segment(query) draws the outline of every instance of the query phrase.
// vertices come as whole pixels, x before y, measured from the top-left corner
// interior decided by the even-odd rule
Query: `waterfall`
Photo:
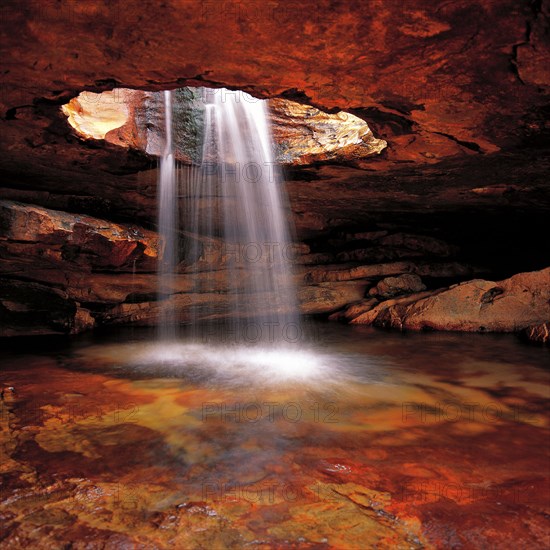
[[[231,92],[225,89],[213,90],[203,90],[209,116],[205,118],[210,127],[205,134],[203,153],[204,170],[216,177],[222,202],[224,256],[230,267],[230,318],[234,333],[239,341],[291,341],[299,329],[295,290],[292,271],[292,252],[289,231],[289,223],[285,216],[284,192],[278,167],[274,161],[273,148],[266,103],[243,92]]]
[[[187,312],[195,328],[194,337],[204,340],[214,335],[229,343],[285,344],[298,341],[301,333],[293,271],[293,249],[287,216],[288,208],[280,171],[274,160],[273,145],[266,103],[243,92],[234,92],[224,89],[213,90],[199,89],[203,102],[204,129],[200,163],[195,166],[181,168],[182,214],[179,227],[187,237],[182,261],[195,276],[195,303]],[[174,284],[174,267],[176,260],[176,214],[174,163],[171,141],[171,106],[168,93],[166,97],[166,148],[161,159],[159,225],[162,238],[165,242],[165,259],[161,262],[160,287],[167,289]],[[166,336],[169,322],[176,312],[165,306],[160,329]]]
[[[178,234],[177,220],[178,202],[175,165],[172,134],[172,92],[164,91],[165,132],[165,146],[160,161],[158,188],[158,227],[162,250],[159,253],[158,278],[158,297],[160,306],[159,319],[159,340],[174,340],[176,335],[175,310],[174,300],[169,298],[175,287],[176,279],[176,269],[178,262],[178,254],[177,250]]]

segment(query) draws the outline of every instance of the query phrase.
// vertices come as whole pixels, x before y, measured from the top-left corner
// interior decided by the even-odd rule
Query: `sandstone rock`
[[[353,281],[341,283],[325,283],[303,287],[299,291],[298,296],[301,314],[317,314],[328,313],[341,308],[347,304],[361,299],[365,291],[365,283]],[[226,294],[205,292],[199,293],[174,294],[166,298],[174,306],[175,320],[180,323],[189,323],[193,321],[220,319],[228,318],[232,313],[229,307],[229,301]],[[153,325],[157,323],[160,312],[160,302],[152,301],[136,303],[121,303],[99,312],[95,316],[98,324],[120,324],[131,323],[141,325]],[[276,307],[278,301],[276,296],[265,295],[264,301],[271,311],[275,309],[282,312],[288,311],[283,305]],[[246,300],[246,295],[242,295],[242,300]]]
[[[315,166],[290,175],[291,204],[301,235],[325,232],[329,220],[350,219],[355,225],[345,230],[359,231],[373,211],[395,217],[411,211],[423,214],[494,209],[547,213],[549,202],[546,181],[548,150],[537,146],[547,133],[547,48],[543,39],[547,36],[546,3],[518,4],[514,0],[449,3],[435,14],[430,0],[414,0],[414,6],[397,10],[392,2],[381,5],[367,1],[351,9],[345,2],[311,1],[250,13],[248,3],[237,4],[246,14],[224,15],[222,5],[166,2],[162,24],[143,25],[158,8],[152,0],[127,0],[121,13],[119,3],[73,9],[70,2],[47,2],[38,9],[8,1],[2,11],[4,50],[13,53],[4,56],[0,142],[4,197],[105,218],[153,223],[155,215],[156,174],[149,156],[121,146],[120,132],[139,139],[127,125],[106,133],[101,145],[77,140],[59,106],[81,94],[124,89],[148,94],[189,85],[243,89],[258,97],[293,99],[325,111],[348,111],[361,118],[388,147],[353,167]],[[514,191],[490,198],[469,191],[503,184]],[[429,38],[414,30],[427,24]],[[98,47],[98,37],[107,37],[108,47]],[[376,47],[364,48],[375,39],[380,39]],[[332,36],[329,48],[323,34]],[[231,42],[232,49],[218,47]],[[307,26],[307,41],[301,37]]]
[[[457,262],[448,262],[405,261],[401,262],[393,262],[368,265],[331,264],[327,265],[317,265],[305,268],[304,281],[310,283],[315,283],[327,281],[340,281],[360,279],[375,279],[388,276],[413,273],[421,277],[442,278],[452,278],[467,277],[485,271],[479,268]],[[322,255],[314,257],[316,264],[322,263],[325,259],[330,260],[329,256]]]
[[[411,304],[421,299],[432,296],[438,292],[436,291],[427,291],[410,295],[386,300],[363,312],[356,316],[352,317],[351,314],[348,316],[350,320],[350,324],[357,324],[374,325],[378,326],[375,322],[379,316],[389,310],[394,306]],[[401,328],[397,323],[396,324],[397,327]]]
[[[342,262],[356,261],[378,263],[418,257],[448,257],[457,253],[457,247],[451,246],[439,239],[427,236],[402,233],[389,234],[385,231],[357,233],[358,241],[370,241],[368,247],[357,248],[345,250],[337,254],[337,259]]]
[[[192,236],[201,246],[199,258],[187,259],[178,275],[166,286],[159,289],[156,271],[158,254],[163,251],[156,233],[141,228],[10,201],[0,201],[0,275],[4,276],[0,298],[0,313],[2,317],[2,336],[29,334],[70,334],[108,323],[123,323],[156,324],[162,301],[168,300],[175,304],[178,322],[186,323],[198,319],[227,317],[230,313],[230,298],[227,293],[229,277],[234,278],[244,300],[251,286],[252,268],[262,266],[269,258],[247,265],[242,254],[218,240]],[[301,289],[299,297],[303,313],[314,314],[331,312],[363,298],[367,284],[364,280],[315,284]],[[289,263],[295,262],[298,254],[309,254],[308,245],[294,243],[287,252]],[[278,304],[277,296],[265,296],[264,302],[268,308],[284,308],[284,304]],[[304,278],[298,271],[294,277],[298,283]]]
[[[361,281],[350,281],[352,282],[334,283],[324,283],[303,287],[299,292],[299,298],[302,313],[307,314],[315,314],[328,313],[340,309],[349,303],[356,302],[362,299],[367,285]]]
[[[316,108],[298,103],[281,99],[274,99],[269,102],[274,137],[277,147],[277,158],[281,163],[299,165],[322,161],[335,160],[339,161],[360,159],[379,153],[386,147],[387,143],[374,137],[372,132],[365,121],[349,113],[341,111],[335,114],[328,114]]]
[[[405,274],[395,277],[387,277],[378,282],[378,284],[369,291],[369,295],[381,298],[389,298],[404,294],[411,294],[425,290],[426,288],[419,276],[414,274]]]
[[[331,281],[345,281],[357,279],[361,279],[376,278],[391,275],[396,275],[414,271],[414,265],[409,262],[395,262],[382,264],[356,266],[334,265],[323,266],[308,270],[304,276],[304,280],[309,283],[315,283]]]
[[[389,231],[383,230],[373,231],[361,232],[353,234],[348,236],[348,240],[362,240],[373,241],[387,235]]]
[[[442,278],[466,278],[474,276],[476,274],[487,272],[487,269],[481,268],[458,262],[434,262],[414,261],[414,272],[421,277]]]
[[[320,252],[321,253],[313,253],[304,255],[299,258],[299,262],[303,265],[310,265],[329,264],[334,262],[335,258],[333,254]]]
[[[327,110],[349,110],[366,121],[377,136],[389,144],[383,152],[348,166],[317,166],[292,172],[287,183],[298,232],[302,236],[323,236],[334,226],[357,232],[379,220],[402,219],[407,234],[416,223],[439,228],[441,221],[456,227],[477,212],[479,229],[485,228],[488,214],[496,211],[505,225],[511,212],[544,220],[550,210],[547,180],[548,150],[542,147],[547,130],[548,48],[546,44],[548,3],[517,4],[514,0],[447,3],[435,12],[430,0],[414,0],[414,8],[395,9],[394,3],[359,3],[351,9],[345,2],[319,1],[250,12],[246,2],[229,18],[222,3],[209,2],[206,11],[190,3],[165,2],[157,20],[148,16],[159,8],[152,0],[127,0],[121,14],[119,2],[73,8],[71,2],[41,3],[39,9],[8,1],[2,11],[2,21],[9,31],[2,34],[4,56],[0,142],[3,196],[104,219],[154,224],[156,208],[156,173],[147,154],[120,146],[120,137],[133,131],[128,125],[106,132],[101,145],[77,139],[59,108],[85,89],[94,92],[124,87],[153,93],[186,85],[241,88],[263,98],[292,98]],[[128,271],[138,253],[137,268],[145,271],[148,260],[143,252],[129,252],[128,245],[91,242],[82,234],[85,250],[116,250],[116,262],[101,266],[102,258],[70,248],[8,242],[2,268],[19,277],[40,276],[63,290],[66,265],[84,268],[92,261],[95,268]],[[354,280],[357,274],[350,271],[343,279]],[[523,228],[527,237],[538,232]],[[470,191],[489,188],[490,194]],[[410,250],[392,243],[395,250]],[[232,48],[218,47],[231,42]]]
[[[62,107],[62,111],[67,117],[69,124],[83,137],[89,139],[105,139],[108,133],[127,124],[130,113],[129,107],[131,90],[119,90],[115,91],[107,91],[101,94],[97,94],[90,92],[84,92]]]
[[[206,85],[245,89],[263,97],[294,96],[326,108],[372,109],[382,130],[391,131],[403,142],[391,152],[399,160],[424,161],[446,155],[496,151],[511,141],[510,124],[519,121],[525,113],[545,104],[547,77],[546,19],[539,15],[541,8],[518,7],[512,0],[450,4],[435,13],[429,0],[418,0],[407,9],[396,10],[393,2],[380,5],[367,2],[350,11],[349,6],[324,0],[293,5],[288,9],[258,9],[256,4],[244,4],[229,17],[222,4],[213,3],[205,12],[193,2],[182,5],[170,0],[162,11],[162,24],[142,25],[159,7],[151,0],[129,0],[123,7],[107,4],[92,9],[45,3],[40,9],[26,9],[8,2],[2,19],[11,32],[4,34],[4,49],[15,53],[4,60],[5,90],[1,97],[4,112],[43,97],[51,101],[90,88],[96,91],[118,85],[155,90],[186,85]],[[378,36],[382,41],[379,46],[365,49],[364,44]],[[105,37],[110,47],[97,48],[97,37]],[[414,126],[414,139],[403,131]],[[525,37],[525,27],[533,29],[529,37]],[[151,55],[151,44],[155,44],[157,55]],[[134,35],[138,25],[141,32],[139,38]],[[233,48],[218,47],[231,42]],[[323,34],[331,37],[329,47]],[[302,40],[306,28],[308,41]],[[509,69],[511,59],[516,71]]]
[[[550,268],[539,271],[518,274],[508,279],[498,282],[479,280],[470,281],[428,294],[423,293],[392,301],[384,302],[372,310],[354,319],[353,323],[418,330],[427,329],[439,330],[485,332],[511,332],[520,331],[530,326],[545,323],[550,315]]]
[[[378,263],[395,261],[419,257],[424,257],[423,253],[419,251],[414,251],[405,248],[401,248],[378,246],[373,246],[369,248],[362,248],[353,250],[349,250],[338,253],[336,257],[339,262],[361,262]]]
[[[15,255],[33,255],[40,259],[47,259],[53,263],[70,263],[81,266],[85,270],[100,269],[133,270],[155,270],[159,249],[159,240],[156,234],[137,226],[116,224],[87,216],[73,214],[10,201],[0,201],[0,247]]]
[[[349,306],[343,310],[337,312],[329,316],[329,320],[340,321],[350,321],[354,319],[360,315],[367,312],[371,310],[378,304],[378,300],[374,298],[370,298],[356,303]]]

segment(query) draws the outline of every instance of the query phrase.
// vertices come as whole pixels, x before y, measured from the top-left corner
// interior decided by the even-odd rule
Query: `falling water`
[[[158,193],[158,224],[159,232],[163,246],[163,251],[159,254],[158,281],[158,295],[160,307],[159,330],[159,339],[164,340],[173,340],[175,336],[175,306],[173,300],[168,299],[175,286],[176,281],[177,251],[177,238],[178,234],[177,219],[177,211],[178,207],[175,163],[174,158],[172,134],[172,92],[165,90],[164,95],[165,127],[165,145],[160,162]]]
[[[299,323],[292,269],[292,250],[282,184],[278,168],[274,160],[271,132],[269,124],[266,103],[243,92],[231,92],[225,89],[217,90],[203,89],[206,104],[205,133],[203,152],[203,173],[214,177],[222,203],[223,223],[223,238],[222,257],[230,266],[229,276],[231,319],[233,333],[238,341],[286,342],[293,341],[299,333]]]
[[[272,141],[266,104],[243,92],[201,89],[204,106],[204,126],[201,159],[197,166],[182,168],[182,217],[180,229],[189,237],[182,260],[191,270],[201,270],[195,277],[195,305],[188,312],[196,328],[195,338],[210,336],[216,331],[225,333],[225,341],[235,343],[285,343],[298,341],[301,335],[292,265],[293,249],[285,210],[287,206],[279,170],[274,160]],[[159,293],[175,284],[174,269],[176,261],[176,212],[174,162],[171,141],[171,110],[170,95],[166,93],[166,147],[161,161],[159,227],[166,246],[160,279]],[[169,323],[175,312],[166,305],[161,322],[161,333],[166,337],[174,337],[174,326]],[[217,322],[225,319],[223,326]]]

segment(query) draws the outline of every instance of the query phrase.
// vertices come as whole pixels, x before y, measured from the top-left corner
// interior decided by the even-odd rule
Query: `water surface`
[[[386,548],[546,548],[550,538],[550,451],[548,442],[550,382],[547,350],[523,344],[513,336],[448,334],[397,334],[361,327],[320,324],[313,326],[313,341],[280,348],[229,347],[222,338],[155,345],[153,330],[132,329],[35,344],[3,349],[0,381],[5,389],[0,411],[1,545],[7,548],[61,548],[72,540],[77,548],[92,542],[115,548],[330,548],[345,549]]]

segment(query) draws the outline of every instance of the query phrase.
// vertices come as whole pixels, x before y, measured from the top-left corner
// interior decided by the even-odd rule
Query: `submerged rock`
[[[524,333],[528,339],[534,342],[550,344],[550,322],[546,322],[538,325],[531,326],[525,329]]]

